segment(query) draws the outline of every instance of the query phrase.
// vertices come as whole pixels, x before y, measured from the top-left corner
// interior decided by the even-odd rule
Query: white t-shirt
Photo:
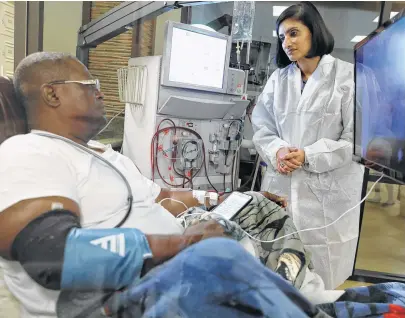
[[[125,216],[128,206],[128,192],[124,182],[116,171],[96,157],[77,148],[64,141],[37,135],[33,133],[13,137],[5,141],[0,147],[0,212],[22,200],[52,196],[59,196],[68,198],[78,203],[81,210],[81,223],[83,227],[100,228],[110,228],[116,226]],[[103,154],[97,153],[115,165],[127,179],[132,189],[134,199],[131,214],[123,227],[137,228],[147,234],[181,234],[183,229],[177,220],[169,212],[154,202],[161,190],[159,186],[141,175],[139,171],[130,159],[113,150],[110,146],[105,146],[96,142],[90,142],[88,146],[104,150]],[[18,262],[10,262],[0,258],[0,266],[4,269],[6,285],[22,305],[22,318],[44,318],[55,317],[56,302],[59,292],[44,289],[30,278]]]

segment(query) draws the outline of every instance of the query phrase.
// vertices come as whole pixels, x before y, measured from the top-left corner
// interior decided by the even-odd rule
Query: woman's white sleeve
[[[278,76],[278,71],[273,72],[273,73],[260,96],[252,114],[252,124],[254,132],[253,142],[260,155],[267,163],[271,163],[276,170],[277,164],[276,155],[279,149],[286,147],[290,147],[288,143],[280,138],[276,124],[275,114],[273,109],[275,81]]]
[[[341,111],[343,129],[339,141],[323,138],[311,145],[304,148],[305,154],[305,170],[315,173],[321,173],[334,170],[342,167],[348,164],[352,161],[353,151],[353,137],[354,131],[353,127],[354,119],[354,89],[349,89],[347,96],[346,101],[343,101]]]

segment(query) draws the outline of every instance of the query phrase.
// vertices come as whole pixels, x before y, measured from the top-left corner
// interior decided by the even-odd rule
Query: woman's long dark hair
[[[316,7],[310,2],[303,2],[291,6],[284,11],[277,19],[276,25],[277,37],[279,34],[279,27],[284,20],[291,18],[298,20],[308,27],[312,35],[312,41],[311,48],[307,56],[309,58],[319,56],[321,57],[332,52],[334,47],[334,38],[328,29],[322,17]],[[283,68],[292,63],[282,48],[282,42],[279,37],[278,37],[277,46],[276,61],[278,68]]]

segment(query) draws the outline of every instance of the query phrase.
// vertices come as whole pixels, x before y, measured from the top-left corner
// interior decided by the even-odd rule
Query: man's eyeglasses
[[[98,79],[93,79],[91,80],[83,80],[79,81],[71,80],[67,80],[53,81],[48,83],[49,85],[58,84],[63,84],[76,83],[84,85],[93,85],[99,92],[100,90],[100,83]]]

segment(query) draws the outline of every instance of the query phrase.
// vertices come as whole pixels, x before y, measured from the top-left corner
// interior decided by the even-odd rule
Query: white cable
[[[334,221],[324,226],[315,228],[306,229],[298,231],[291,233],[270,241],[263,241],[256,238],[252,236],[248,233],[244,231],[247,236],[256,241],[263,243],[272,243],[280,240],[289,236],[303,232],[305,232],[324,229],[336,223],[337,222],[344,216],[348,213],[362,204],[367,198],[370,195],[374,188],[378,183],[384,177],[383,173],[381,176],[374,184],[364,198],[357,204],[356,205],[345,212],[338,218]]]
[[[186,212],[187,214],[188,209],[184,211],[177,215],[176,218],[181,218]],[[195,212],[193,213],[188,214],[190,215],[183,216],[185,217],[197,214],[197,215],[199,214],[203,214],[205,213]],[[205,195],[204,198],[210,198],[210,196],[209,195]],[[186,205],[182,202],[180,203],[183,203],[184,207]],[[161,202],[164,200],[165,200],[164,198]],[[173,198],[172,200],[174,200]]]
[[[115,118],[116,118],[126,110],[124,109],[123,108],[120,112],[113,116],[110,120],[98,134],[98,135],[105,131],[109,126]]]
[[[188,209],[188,208],[184,202],[171,198],[166,198],[162,199],[159,203],[158,201],[158,204],[161,205],[161,203],[167,200],[170,200],[183,205],[184,206],[186,210],[181,213],[183,213],[187,211]]]
[[[189,217],[193,216],[194,215],[202,215],[206,213],[210,213],[209,212],[205,212],[203,213],[199,212],[195,212],[190,214],[182,216],[182,220],[184,223],[184,228],[187,228],[188,226],[186,218]],[[183,214],[187,212],[187,211],[184,212],[180,214]],[[176,217],[179,218],[179,216]]]
[[[302,232],[306,232],[310,231],[319,230],[326,228],[334,224],[340,220],[340,219],[353,210],[363,203],[371,193],[376,185],[380,182],[384,176],[383,173],[380,177],[374,184],[370,189],[363,199],[357,204],[356,205],[345,212],[338,218],[334,221],[324,226],[315,228],[311,228],[298,231],[291,233],[288,234],[273,240],[267,241],[260,240],[254,237],[242,229],[243,232],[250,238],[256,241],[263,243],[272,243],[278,241],[282,239]],[[188,215],[186,215],[182,218],[196,214],[205,214],[203,213],[192,213]],[[209,212],[209,213],[218,215],[219,216],[223,216],[214,212]]]
[[[185,211],[184,211],[177,215],[176,218],[181,218],[186,212],[187,214],[187,210]]]

